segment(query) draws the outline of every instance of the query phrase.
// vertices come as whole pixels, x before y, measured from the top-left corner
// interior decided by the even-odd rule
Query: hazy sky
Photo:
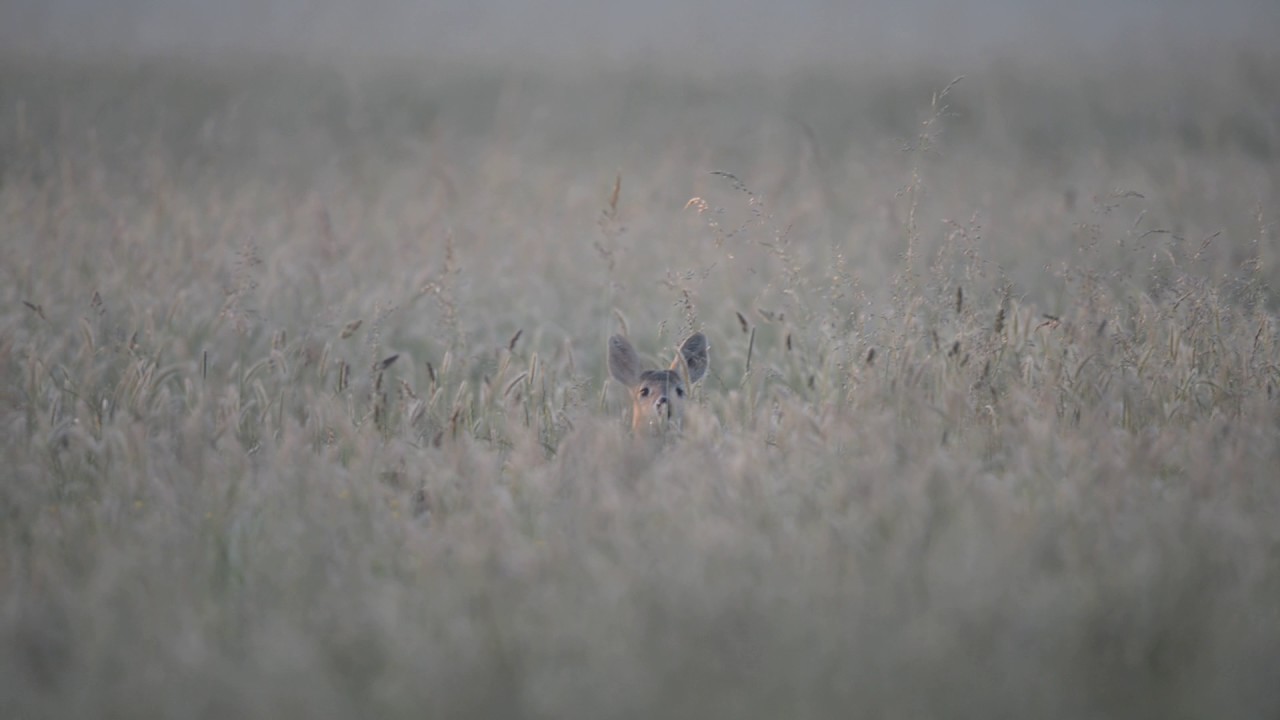
[[[573,58],[674,58],[701,62],[762,63],[800,59],[856,58],[867,54],[948,55],[1138,42],[1208,43],[1225,37],[1275,38],[1280,30],[1280,0],[871,0],[844,2],[837,0],[632,0],[624,3],[601,0],[487,0],[0,0],[0,42],[10,47],[156,50],[182,48],[213,52],[236,48],[335,49],[364,53]]]

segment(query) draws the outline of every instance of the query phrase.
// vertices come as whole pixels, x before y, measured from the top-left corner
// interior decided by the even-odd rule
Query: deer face
[[[669,369],[640,370],[640,361],[634,349],[627,339],[617,334],[610,339],[608,363],[612,377],[629,389],[633,401],[632,425],[635,432],[646,430],[660,432],[679,427],[689,386],[701,379],[708,367],[708,346],[705,336],[699,333],[687,338]]]

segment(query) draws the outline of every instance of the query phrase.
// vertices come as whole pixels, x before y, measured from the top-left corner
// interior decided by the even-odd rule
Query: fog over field
[[[942,0],[900,0],[763,2],[752,0],[617,2],[492,0],[487,2],[391,0],[225,0],[215,3],[196,0],[8,0],[0,10],[0,42],[30,48],[156,50],[298,50],[428,56],[458,55],[485,58],[638,59],[666,58],[682,62],[753,65],[805,61],[840,62],[871,57],[971,59],[995,52],[1042,52],[1047,49],[1090,52],[1115,44],[1187,45],[1273,39],[1280,22],[1280,6],[1269,0],[1225,0],[1213,3],[1194,0],[983,0],[959,3]]]
[[[0,0],[0,718],[107,718],[1280,718],[1280,4],[1272,0],[698,3],[308,1]],[[709,364],[676,427],[630,426],[632,399],[605,362],[610,335],[625,334],[644,366],[665,367],[695,332],[709,343]]]

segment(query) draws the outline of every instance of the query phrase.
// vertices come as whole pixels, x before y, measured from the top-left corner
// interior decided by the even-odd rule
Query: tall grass
[[[991,65],[953,79],[926,68],[869,68],[853,79],[816,70],[785,78],[683,78],[653,70],[566,79],[529,72],[518,83],[475,69],[400,70],[125,62],[89,67],[8,58],[0,85],[0,424],[0,717],[1273,717],[1280,711],[1280,360],[1275,229],[1277,118],[1248,84],[1275,63],[1247,53],[1179,84],[1173,70]],[[621,329],[655,361],[695,329],[710,337],[712,369],[697,389],[683,440],[656,452],[626,436],[626,394],[605,384],[605,338]]]

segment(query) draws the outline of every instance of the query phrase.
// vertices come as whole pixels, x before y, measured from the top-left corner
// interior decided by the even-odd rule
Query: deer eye
[[[639,395],[640,397],[645,398],[650,395],[650,388],[646,387],[640,388]]]
[[[681,387],[677,387],[676,392],[677,396],[683,398],[685,394],[685,390]]]

